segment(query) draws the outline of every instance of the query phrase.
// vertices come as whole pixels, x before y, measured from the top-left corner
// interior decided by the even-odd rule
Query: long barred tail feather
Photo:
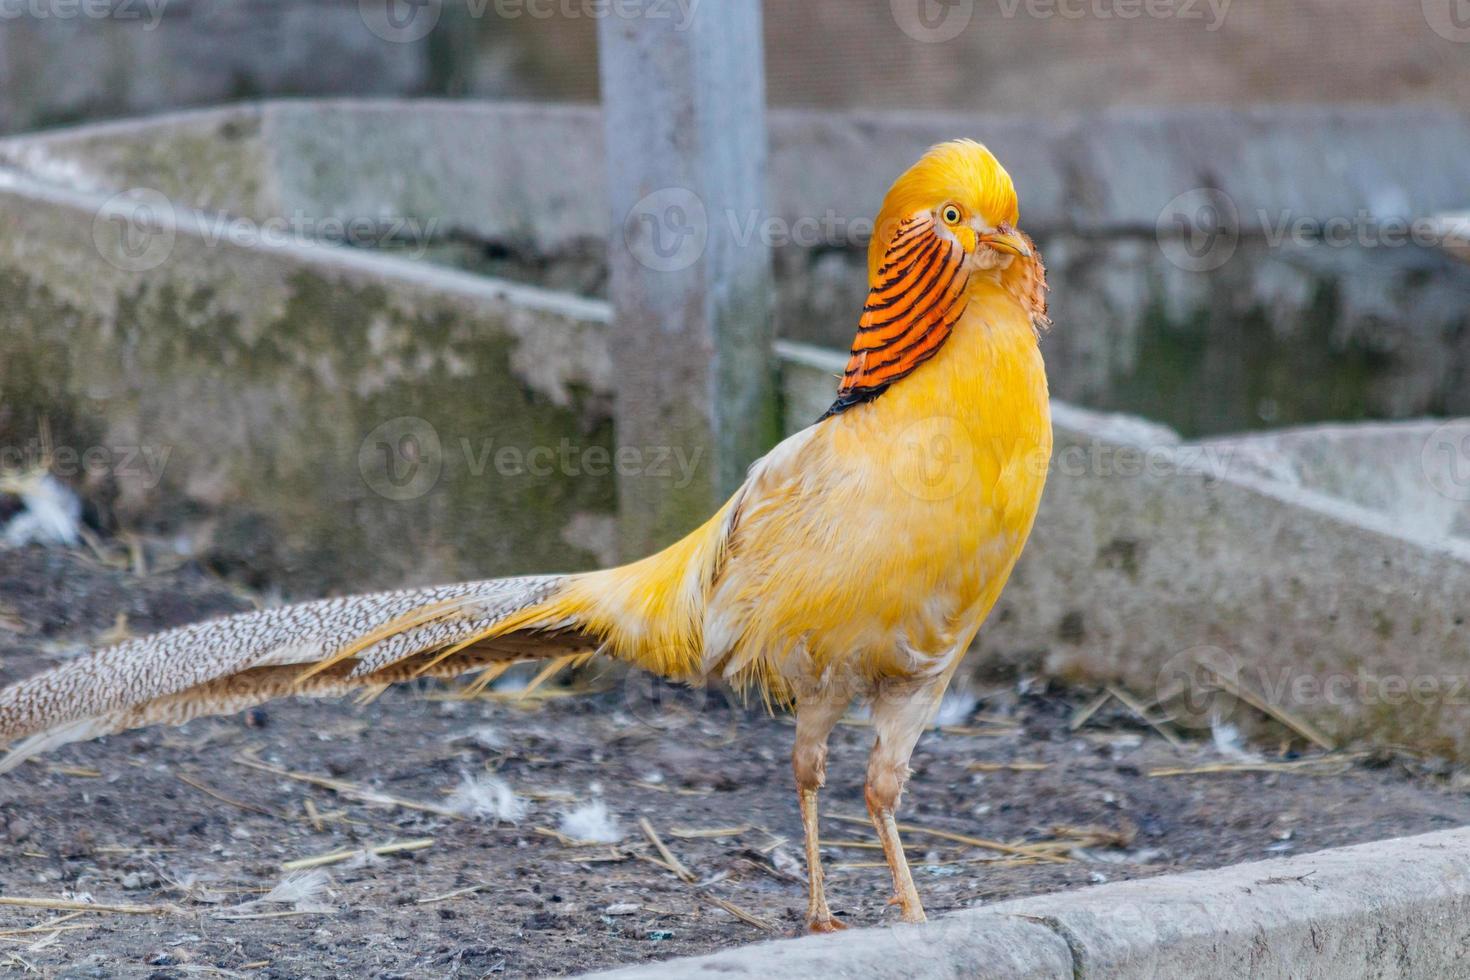
[[[228,713],[282,696],[334,696],[422,676],[451,677],[479,668],[499,669],[508,662],[594,653],[599,643],[555,612],[554,598],[567,580],[562,575],[491,580],[319,601],[232,616],[125,642],[66,663],[0,690],[0,745],[11,743],[10,753],[0,760],[0,774],[59,745],[150,724],[177,724],[204,715]]]

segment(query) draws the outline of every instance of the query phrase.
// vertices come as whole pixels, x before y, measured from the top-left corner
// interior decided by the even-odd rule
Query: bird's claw
[[[830,917],[823,919],[814,918],[808,921],[807,926],[808,932],[815,934],[831,933],[847,929],[848,925],[835,918]]]

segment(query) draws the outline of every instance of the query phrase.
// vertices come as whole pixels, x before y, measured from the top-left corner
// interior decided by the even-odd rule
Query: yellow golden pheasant
[[[795,709],[794,768],[809,867],[808,927],[817,932],[840,928],[825,898],[819,852],[817,797],[824,782],[828,734],[853,701],[870,704],[874,735],[864,797],[892,873],[896,902],[907,922],[925,919],[894,820],[913,748],[965,652],[1000,594],[1034,522],[1052,446],[1047,385],[1037,337],[1046,320],[1044,269],[1031,241],[1017,229],[1018,203],[1010,177],[985,146],[962,139],[937,145],[896,181],[883,202],[869,252],[870,292],[835,402],[822,418],[753,464],[743,485],[707,523],[662,552],[628,565],[589,573],[504,579],[321,601],[240,615],[124,642],[0,690],[0,742],[12,744],[0,771],[58,745],[146,724],[177,723],[287,695],[325,696],[422,676],[448,677],[478,670],[482,686],[517,661],[548,660],[540,676],[599,654],[672,679],[697,684],[716,678]]]

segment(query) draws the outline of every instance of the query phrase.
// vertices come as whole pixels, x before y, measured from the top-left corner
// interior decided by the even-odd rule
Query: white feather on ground
[[[0,544],[10,549],[31,545],[70,547],[77,545],[80,539],[81,501],[71,489],[48,473],[12,478],[0,481],[0,491],[20,496],[25,508],[12,517],[0,533]]]
[[[336,911],[335,907],[322,901],[323,897],[332,897],[328,889],[332,879],[326,871],[318,868],[290,873],[263,896],[220,911],[215,915],[227,917],[244,913],[249,914],[263,905],[285,905],[298,912],[331,913]]]
[[[447,804],[450,809],[466,817],[515,824],[525,818],[528,806],[503,779],[490,775],[475,776],[465,775],[460,785],[450,797]]]
[[[1211,728],[1212,741],[1216,751],[1229,760],[1242,763],[1259,762],[1261,758],[1246,748],[1244,737],[1241,731],[1233,724],[1216,719]]]
[[[620,842],[625,836],[615,816],[610,813],[605,803],[600,799],[593,800],[563,814],[558,828],[561,833],[576,840],[610,844]]]
[[[290,905],[298,910],[303,910],[307,906],[316,906],[331,882],[330,874],[320,868],[290,873],[260,899],[260,903],[270,903]]]

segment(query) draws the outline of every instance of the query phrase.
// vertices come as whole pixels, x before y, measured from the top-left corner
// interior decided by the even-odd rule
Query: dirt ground
[[[558,975],[709,951],[800,931],[804,909],[799,823],[787,760],[792,731],[789,720],[731,706],[721,695],[673,691],[590,672],[543,698],[454,700],[442,686],[390,690],[374,702],[281,702],[244,715],[71,746],[0,780],[0,897],[97,902],[97,912],[0,904],[0,971],[70,977],[457,977]],[[1113,702],[1073,731],[1069,724],[1092,694],[1009,680],[983,692],[920,742],[904,811],[916,875],[931,914],[1017,896],[1441,829],[1470,822],[1464,778],[1445,767],[1383,754],[1248,772],[1158,773],[1228,761],[1207,741],[1174,747]],[[247,606],[245,600],[208,576],[186,570],[140,577],[55,551],[0,552],[0,680],[16,679],[75,652],[119,624],[143,632]],[[869,734],[859,720],[838,729],[822,811],[833,906],[854,926],[893,922],[886,871],[862,818],[861,780]],[[515,825],[452,813],[461,783],[494,772],[529,808]],[[565,811],[600,797],[625,835],[618,844],[576,844],[555,836]],[[346,859],[320,865],[316,893],[266,897],[288,875],[282,864],[332,854]],[[643,818],[695,881],[681,880],[639,826]],[[1019,857],[935,834],[1013,843],[1031,850]],[[366,858],[361,849],[396,844],[409,847]]]

